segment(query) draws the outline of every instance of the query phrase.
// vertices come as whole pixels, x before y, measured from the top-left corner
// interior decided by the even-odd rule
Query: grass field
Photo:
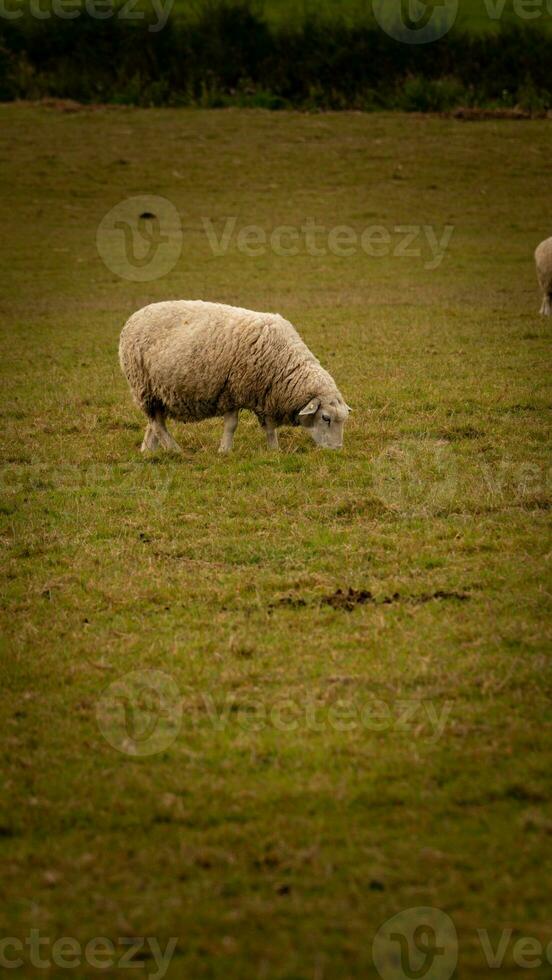
[[[72,937],[82,945],[95,937],[179,938],[166,977],[301,980],[376,977],[371,943],[382,923],[405,908],[431,906],[450,914],[459,936],[458,978],[490,975],[478,931],[487,930],[493,948],[510,928],[500,976],[520,977],[513,955],[519,937],[552,940],[550,726],[550,322],[540,317],[532,250],[551,230],[550,184],[551,130],[549,121],[467,123],[423,116],[109,109],[74,113],[12,104],[0,107],[2,176],[3,560],[2,752],[0,936]],[[117,364],[118,333],[129,313],[148,302],[174,297],[201,298],[283,313],[333,374],[353,410],[341,454],[319,452],[299,430],[284,430],[280,455],[268,455],[254,420],[243,418],[231,457],[217,456],[220,422],[173,428],[185,455],[139,456],[143,425]],[[121,278],[99,258],[95,236],[106,213],[124,198],[145,194],[163,196],[175,206],[183,226],[182,250],[172,271],[145,283]],[[316,221],[318,255],[298,232],[298,255],[248,254],[237,235],[252,224],[269,234],[280,225],[300,227]],[[377,226],[380,256],[328,246],[331,229],[345,224],[356,237]],[[90,965],[55,971],[32,967],[28,953],[15,976],[100,976]],[[224,255],[213,254],[206,228],[218,237],[233,216],[236,228]],[[153,956],[144,951],[136,976],[156,975]],[[429,244],[452,228],[439,265]],[[154,671],[166,674],[161,691],[146,692]],[[422,230],[405,254],[405,226]],[[546,961],[532,976],[552,977]]]
[[[532,4],[523,5],[523,0],[459,0],[455,27],[476,32],[484,32],[495,29],[504,20],[518,25],[522,20],[549,30],[552,20],[552,13],[547,0],[537,0]],[[299,22],[307,16],[315,16],[323,20],[342,20],[350,24],[373,20],[373,0],[257,0],[255,8],[263,13],[270,24],[285,25]],[[174,11],[180,16],[195,17],[213,0],[174,0]],[[142,0],[147,9],[149,0]],[[443,6],[436,2],[435,7]]]

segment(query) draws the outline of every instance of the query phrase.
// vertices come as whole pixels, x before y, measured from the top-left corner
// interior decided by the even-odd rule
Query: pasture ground
[[[504,927],[512,930],[500,976],[520,977],[511,952],[518,937],[552,940],[550,732],[550,322],[540,317],[532,251],[550,232],[551,122],[462,122],[422,116],[109,109],[74,112],[12,104],[1,106],[2,269],[3,594],[1,858],[0,936],[76,937],[179,938],[167,977],[299,980],[375,977],[371,943],[382,922],[402,909],[431,905],[451,915],[459,937],[459,978],[489,975],[477,930],[487,930],[495,947]],[[185,455],[139,456],[144,421],[133,406],[117,362],[118,334],[128,314],[148,302],[175,297],[203,298],[286,314],[334,376],[354,410],[341,454],[319,452],[299,430],[284,430],[280,455],[268,455],[254,419],[243,418],[231,457],[217,456],[220,422],[173,428]],[[96,232],[106,212],[125,197],[158,194],[174,203],[183,225],[182,253],[172,272],[153,282],[129,282],[104,266],[96,247]],[[120,750],[120,714],[102,715],[106,688],[137,669],[146,686],[150,670],[169,675],[183,715],[165,749],[142,759]],[[227,217],[266,230],[316,221],[320,255],[311,255],[301,234],[298,255],[246,254],[233,236],[224,255],[213,254],[203,219],[221,234]],[[358,234],[380,225],[390,237],[384,255],[337,255],[327,248],[328,231],[342,224]],[[441,265],[433,269],[427,236],[419,255],[400,256],[406,225],[433,229],[440,237],[448,224],[454,229]],[[126,704],[127,729],[138,745],[155,710],[155,694]],[[14,976],[46,975],[26,961]],[[101,975],[85,965],[62,975]],[[147,958],[135,977],[155,973]],[[343,599],[349,588],[373,594]]]

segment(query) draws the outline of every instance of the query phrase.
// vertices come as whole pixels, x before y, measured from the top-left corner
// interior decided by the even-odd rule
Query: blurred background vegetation
[[[105,20],[92,17],[84,7],[72,20],[48,15],[48,0],[42,0],[40,19],[18,0],[12,0],[10,9],[19,15],[11,20],[0,16],[0,100],[70,98],[78,101],[143,105],[256,106],[274,109],[292,107],[307,109],[398,109],[410,111],[449,111],[458,107],[519,108],[538,115],[552,107],[552,20],[543,1],[541,17],[528,21],[517,17],[509,0],[498,17],[500,4],[474,0],[463,0],[454,28],[436,44],[401,44],[386,34],[375,21],[368,0],[263,0],[197,0],[191,3],[176,0],[162,28],[150,0],[141,0],[143,19],[129,19],[121,2]]]

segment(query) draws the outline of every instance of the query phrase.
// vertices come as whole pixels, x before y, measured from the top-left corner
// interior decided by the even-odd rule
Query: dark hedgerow
[[[552,35],[527,26],[504,26],[499,32],[483,36],[453,32],[434,44],[412,45],[398,43],[373,24],[331,23],[309,16],[296,25],[276,28],[268,25],[253,6],[212,0],[194,21],[171,20],[160,30],[149,30],[155,18],[131,21],[114,16],[100,21],[83,13],[74,20],[22,18],[8,21],[0,19],[0,99],[55,97],[76,99],[85,102],[117,102],[140,104],[258,105],[270,108],[293,106],[301,108],[394,108],[422,111],[450,109],[456,106],[521,106],[537,111],[552,107]]]

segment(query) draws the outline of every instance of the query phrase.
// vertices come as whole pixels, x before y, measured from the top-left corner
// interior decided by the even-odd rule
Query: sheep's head
[[[336,396],[314,398],[299,412],[298,419],[301,426],[307,430],[317,445],[326,448],[337,449],[343,447],[343,429],[348,417],[350,409],[343,400]]]

